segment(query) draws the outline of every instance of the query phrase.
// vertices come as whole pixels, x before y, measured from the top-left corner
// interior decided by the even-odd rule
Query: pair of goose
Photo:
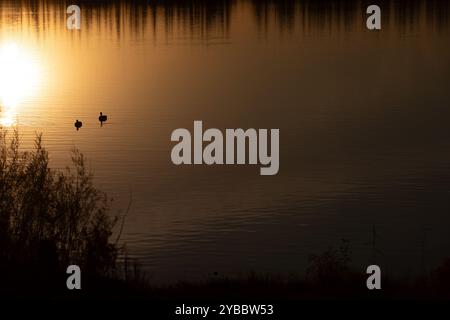
[[[98,120],[100,121],[101,127],[102,125],[104,124],[102,123],[107,121],[107,117],[105,114],[104,116],[102,112],[100,112],[100,114],[98,118]],[[82,127],[82,122],[77,119],[74,125],[76,127],[77,131]]]

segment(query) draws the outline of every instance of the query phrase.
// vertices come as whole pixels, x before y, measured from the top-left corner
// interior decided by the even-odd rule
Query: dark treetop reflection
[[[255,19],[261,31],[267,32],[271,23],[275,24],[281,32],[292,32],[296,25],[300,25],[303,30],[317,29],[335,31],[352,28],[357,20],[366,18],[365,8],[373,2],[367,1],[331,0],[285,0],[281,1],[271,0],[219,0],[185,1],[181,0],[159,1],[118,0],[114,1],[87,1],[81,0],[76,3],[82,7],[83,28],[97,29],[100,23],[106,23],[109,29],[120,38],[125,26],[137,37],[147,32],[157,33],[158,24],[161,23],[166,37],[174,34],[175,21],[184,34],[197,38],[226,37],[229,33],[231,14],[240,4],[250,3],[253,9]],[[425,22],[431,28],[441,31],[448,28],[448,21],[450,4],[446,1],[430,0],[399,0],[395,1],[381,0],[376,3],[382,7],[383,28],[393,27],[402,32],[416,28],[420,24]],[[5,7],[8,8],[8,16],[3,18],[3,23],[15,23],[20,24],[25,20],[36,27],[36,32],[45,32],[46,25],[51,21],[64,27],[66,18],[64,9],[74,1],[28,1],[21,1],[6,1],[0,8],[0,16]],[[18,14],[11,15],[12,10]]]

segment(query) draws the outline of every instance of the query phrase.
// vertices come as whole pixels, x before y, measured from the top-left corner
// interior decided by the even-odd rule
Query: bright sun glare
[[[40,80],[40,70],[39,65],[30,53],[19,47],[14,43],[9,43],[0,47],[0,125],[9,126],[14,123],[18,105],[26,98],[34,94]]]

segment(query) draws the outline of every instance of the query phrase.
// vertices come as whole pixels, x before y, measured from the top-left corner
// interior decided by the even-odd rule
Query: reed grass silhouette
[[[106,194],[94,187],[92,172],[87,168],[85,156],[75,148],[72,152],[72,167],[62,171],[50,169],[48,152],[43,146],[41,134],[36,136],[33,150],[29,152],[20,151],[19,131],[15,130],[10,134],[1,129],[0,134],[0,273],[6,275],[7,282],[2,284],[2,290],[10,291],[37,290],[51,290],[65,286],[65,269],[72,264],[79,265],[85,275],[89,277],[113,276],[117,271],[117,258],[120,247],[110,241],[118,218],[109,214],[110,202]]]

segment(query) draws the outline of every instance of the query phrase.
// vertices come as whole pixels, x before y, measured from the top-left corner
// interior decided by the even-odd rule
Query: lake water
[[[27,149],[36,131],[43,133],[53,167],[62,168],[69,164],[71,147],[77,146],[88,158],[98,186],[114,198],[112,213],[124,214],[131,195],[132,201],[122,237],[131,257],[135,257],[156,283],[205,279],[213,273],[235,276],[252,270],[286,275],[303,273],[310,253],[319,253],[344,238],[350,241],[354,266],[363,270],[376,250],[376,261],[390,272],[413,273],[431,269],[450,253],[449,219],[450,153],[450,27],[448,23],[449,4],[441,1],[382,1],[382,31],[367,31],[364,2],[327,1],[240,1],[198,2],[158,1],[150,5],[124,1],[81,4],[81,31],[66,30],[66,7],[53,1],[0,2],[0,74],[1,122],[6,128],[17,123]],[[259,166],[174,166],[170,159],[172,130],[179,128],[193,129],[193,120],[202,120],[205,128],[280,128],[280,170],[277,176],[259,176]],[[13,56],[24,69],[22,79],[6,80],[4,57]],[[100,111],[108,115],[108,122],[100,128],[97,118]],[[79,118],[84,126],[77,132],[73,124]],[[373,229],[377,235],[373,250]]]

